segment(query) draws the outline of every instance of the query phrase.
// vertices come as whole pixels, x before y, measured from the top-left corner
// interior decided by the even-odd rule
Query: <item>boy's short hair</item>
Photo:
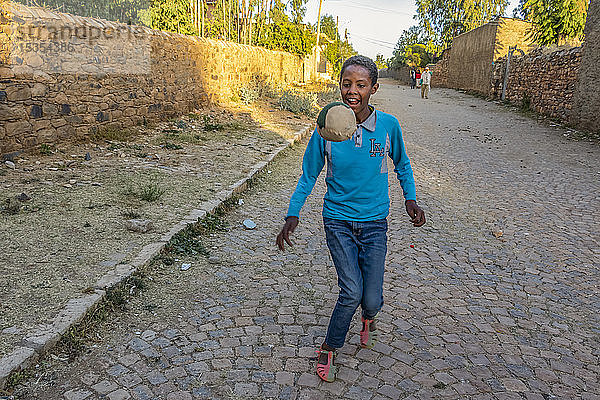
[[[372,85],[376,85],[378,78],[378,68],[373,60],[365,56],[360,55],[356,55],[349,58],[345,61],[341,69],[340,74],[340,81],[341,81],[343,74],[348,67],[352,65],[358,65],[363,67],[368,70]]]

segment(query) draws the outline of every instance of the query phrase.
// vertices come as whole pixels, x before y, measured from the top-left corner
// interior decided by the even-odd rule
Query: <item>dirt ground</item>
[[[53,318],[69,299],[78,297],[103,275],[120,263],[126,263],[136,255],[143,246],[154,241],[189,214],[197,205],[246,176],[253,165],[263,160],[313,119],[277,109],[271,102],[261,101],[248,105],[237,103],[207,109],[153,126],[136,128],[131,137],[122,132],[111,132],[90,142],[41,147],[12,159],[15,169],[8,163],[0,166],[0,271],[0,357],[11,352],[21,339],[39,325]],[[152,220],[153,229],[149,234],[126,230],[125,222],[132,218]]]

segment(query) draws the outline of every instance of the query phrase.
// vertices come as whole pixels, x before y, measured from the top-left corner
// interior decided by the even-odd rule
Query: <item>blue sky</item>
[[[373,58],[378,54],[382,54],[387,58],[391,57],[394,46],[403,31],[416,23],[413,18],[416,8],[414,0],[323,0],[321,13],[339,16],[340,31],[343,35],[344,29],[348,29],[351,43],[358,52]],[[305,21],[315,23],[317,19],[319,0],[308,0]],[[518,0],[511,0],[506,12],[507,16],[512,16],[512,10],[518,5]]]

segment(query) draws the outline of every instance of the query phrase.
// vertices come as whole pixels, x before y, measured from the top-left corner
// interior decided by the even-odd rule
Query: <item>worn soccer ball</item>
[[[333,102],[324,107],[320,112],[317,119],[317,130],[321,137],[328,141],[339,142],[350,139],[357,128],[355,114],[349,106],[341,102]]]

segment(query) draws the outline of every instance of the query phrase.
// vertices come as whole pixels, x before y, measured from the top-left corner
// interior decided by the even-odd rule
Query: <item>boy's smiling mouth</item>
[[[346,103],[351,106],[355,106],[361,103],[361,100],[358,98],[353,98],[355,97],[349,98],[347,96],[346,101]]]

